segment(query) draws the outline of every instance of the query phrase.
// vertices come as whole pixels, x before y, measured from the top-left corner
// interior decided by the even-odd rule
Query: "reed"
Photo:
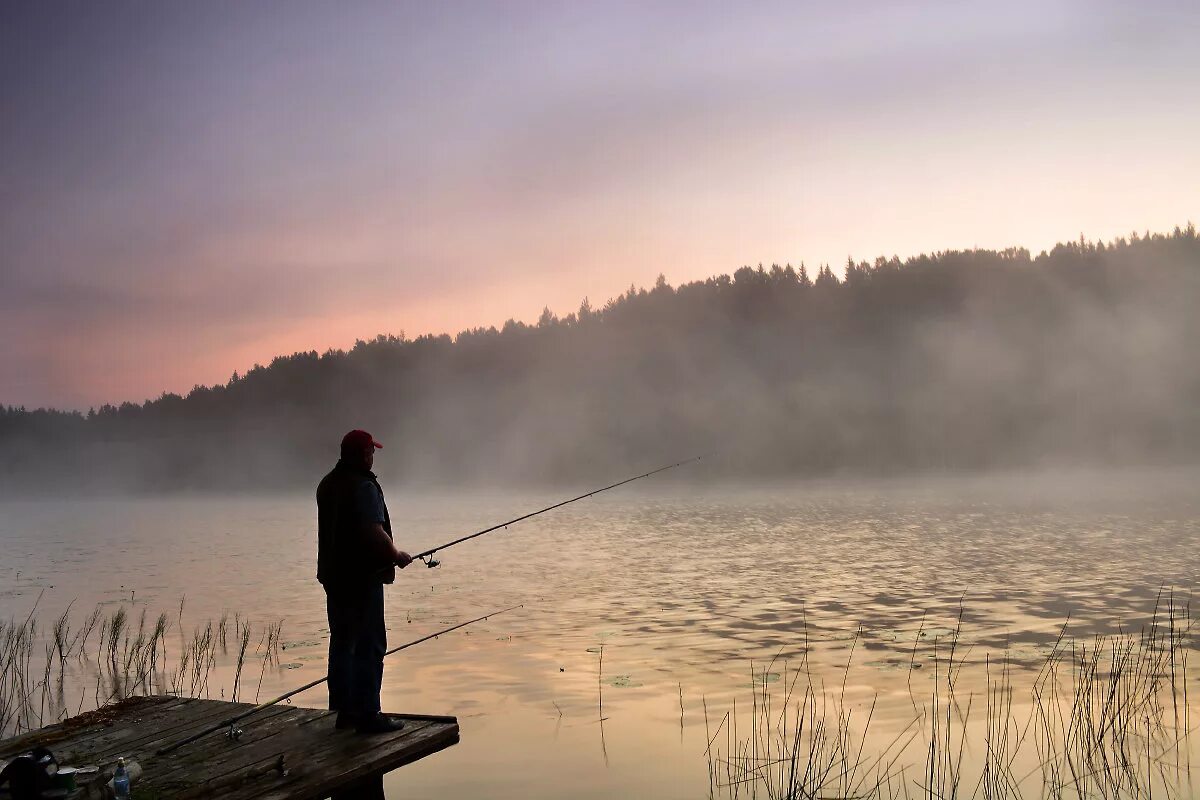
[[[598,718],[600,722],[605,721],[603,709],[603,654],[604,646],[602,643],[599,647],[597,680],[598,694]]]
[[[58,655],[61,669],[65,669],[65,662],[74,644],[70,637],[70,624],[69,620],[70,604],[56,621],[53,628],[54,642],[54,647]]]
[[[88,640],[99,624],[102,614],[101,608],[97,606],[88,617],[84,620],[76,643],[82,656]]]
[[[0,738],[36,728],[131,695],[165,693],[197,697],[210,696],[210,675],[226,668],[217,653],[221,637],[219,630],[211,621],[194,628],[190,640],[183,639],[177,653],[171,653],[167,643],[173,623],[167,613],[160,613],[152,623],[144,609],[134,624],[123,604],[108,616],[98,606],[75,627],[70,607],[55,619],[49,629],[43,631],[33,613],[23,620],[0,620]],[[260,689],[267,666],[279,664],[283,619],[257,626],[238,615],[236,632],[240,646],[233,668],[231,698],[242,694],[242,671],[252,639],[257,636],[255,652],[264,661],[259,680]],[[89,643],[98,630],[98,642]]]
[[[107,630],[107,636],[109,660],[113,672],[117,672],[117,653],[120,643],[120,638],[125,629],[127,622],[127,614],[123,605],[108,619]]]
[[[231,699],[234,703],[237,701],[239,685],[242,672],[246,657],[246,653],[250,638],[250,627],[249,623],[245,623],[241,630],[240,645],[237,658],[235,675]]]
[[[704,709],[710,796],[799,800],[803,798],[1023,798],[1113,798],[1188,797],[1194,789],[1194,742],[1188,660],[1196,644],[1191,606],[1166,593],[1141,631],[1076,640],[1062,633],[1036,671],[1016,668],[1013,657],[985,652],[973,663],[960,646],[962,621],[949,636],[925,639],[923,619],[909,660],[913,719],[888,742],[870,731],[876,703],[858,710],[845,703],[844,687],[830,695],[811,672],[806,648],[800,668],[783,667],[784,681],[774,685],[768,680],[773,664],[760,673],[751,665],[754,682],[748,735],[739,737],[737,703],[712,733],[706,700]],[[926,697],[918,699],[911,682],[918,655],[933,662],[932,680]],[[973,690],[959,680],[965,671],[983,671]],[[971,719],[977,705],[983,706],[983,720]]]

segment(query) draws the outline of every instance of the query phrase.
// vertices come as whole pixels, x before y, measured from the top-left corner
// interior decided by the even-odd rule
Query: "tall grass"
[[[0,620],[0,737],[18,734],[133,695],[166,693],[194,697],[211,697],[210,677],[223,663],[225,630],[227,614],[216,628],[211,621],[194,629],[190,636],[180,634],[176,651],[169,646],[169,632],[176,626],[164,612],[151,622],[144,609],[134,623],[123,605],[108,615],[98,606],[77,627],[72,623],[70,606],[44,631],[33,611],[25,619]],[[230,699],[238,699],[243,669],[247,660],[256,657],[262,661],[259,688],[268,665],[278,664],[281,642],[282,620],[255,627],[238,615],[236,625],[240,646],[230,667],[234,676]],[[177,623],[182,626],[182,599]],[[257,632],[257,646],[249,647]],[[219,696],[227,695],[222,685]]]
[[[1080,642],[1061,634],[1038,669],[1019,669],[1007,655],[987,653],[970,662],[959,647],[962,621],[950,635],[926,641],[924,654],[934,665],[928,696],[914,699],[912,720],[905,726],[894,725],[890,738],[871,730],[876,704],[857,709],[845,700],[845,674],[840,692],[830,694],[812,674],[806,647],[799,669],[783,665],[784,681],[770,683],[774,663],[761,673],[751,666],[755,679],[748,734],[739,734],[737,708],[720,720],[706,747],[711,796],[797,800],[813,798],[1052,798],[1182,798],[1195,796],[1197,774],[1191,763],[1197,751],[1188,658],[1197,645],[1190,606],[1169,595],[1160,600],[1148,625],[1135,634],[1102,635]],[[910,674],[923,638],[919,629]]]

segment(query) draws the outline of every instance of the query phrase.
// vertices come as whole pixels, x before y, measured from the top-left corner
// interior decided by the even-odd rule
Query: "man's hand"
[[[373,543],[372,545],[382,561],[390,557],[395,565],[401,568],[408,566],[413,560],[409,554],[396,548],[381,523],[370,523],[366,529],[366,534]]]

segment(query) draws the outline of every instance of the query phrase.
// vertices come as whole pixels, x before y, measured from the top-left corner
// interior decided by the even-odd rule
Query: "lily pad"
[[[921,632],[921,637],[935,637],[939,639],[944,639],[951,637],[955,634],[955,629],[944,627],[926,627]]]
[[[770,684],[775,683],[781,680],[781,675],[777,672],[770,672],[764,673],[756,671],[753,675],[753,682],[745,686],[745,688],[761,688],[764,684]]]
[[[643,686],[642,683],[633,681],[630,675],[618,675],[611,678],[607,681],[607,685],[617,688],[634,688]]]

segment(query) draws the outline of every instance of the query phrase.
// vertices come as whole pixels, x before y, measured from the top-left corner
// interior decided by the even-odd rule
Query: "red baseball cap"
[[[346,433],[341,442],[341,448],[343,452],[350,450],[360,450],[372,444],[376,449],[383,448],[382,444],[375,440],[371,434],[363,430],[355,429]]]

